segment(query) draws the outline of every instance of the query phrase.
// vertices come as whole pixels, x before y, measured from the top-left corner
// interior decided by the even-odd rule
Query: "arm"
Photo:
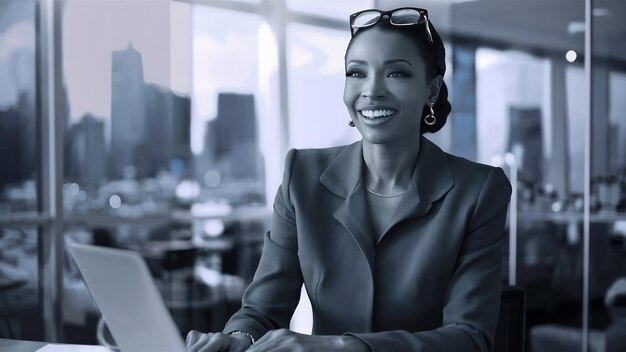
[[[503,233],[511,191],[511,186],[501,168],[495,168],[489,174],[477,200],[474,212],[467,229],[444,300],[443,317],[442,326],[434,330],[413,333],[401,330],[370,333],[347,333],[368,344],[372,351],[491,351],[498,317],[501,291],[501,249],[504,238]]]
[[[295,157],[296,151],[291,149],[286,156],[283,183],[279,188],[274,201],[274,211],[270,230],[264,235],[264,245],[261,258],[256,272],[252,282],[246,290],[243,297],[241,309],[233,315],[226,325],[224,332],[243,331],[249,333],[258,341],[267,331],[283,328],[288,328],[291,317],[299,301],[301,288],[303,280],[297,254],[297,243],[295,217],[295,211],[290,199],[290,190],[291,172]]]

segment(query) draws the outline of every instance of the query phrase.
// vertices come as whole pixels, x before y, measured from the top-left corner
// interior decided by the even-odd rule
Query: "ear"
[[[430,93],[428,98],[428,102],[431,103],[435,103],[437,100],[440,90],[441,87],[443,83],[443,79],[441,75],[438,74],[430,80],[429,85],[429,91]]]

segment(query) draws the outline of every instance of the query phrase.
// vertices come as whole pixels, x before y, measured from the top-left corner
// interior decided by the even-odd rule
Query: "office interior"
[[[446,45],[447,72],[444,79],[449,88],[452,112],[444,129],[427,137],[449,153],[504,169],[514,189],[504,235],[502,284],[518,286],[526,290],[526,351],[611,351],[610,339],[626,335],[626,61],[626,3],[621,0],[353,0],[331,1],[297,0],[1,0],[0,9],[0,338],[98,345],[97,326],[101,316],[66,248],[73,242],[137,250],[146,261],[179,330],[220,331],[230,315],[240,306],[242,294],[252,278],[261,253],[263,233],[269,228],[274,195],[282,177],[284,154],[291,148],[318,148],[346,144],[361,138],[347,123],[349,118],[342,100],[349,14],[365,8],[425,7]],[[292,330],[310,333],[311,315],[304,295],[292,322]]]

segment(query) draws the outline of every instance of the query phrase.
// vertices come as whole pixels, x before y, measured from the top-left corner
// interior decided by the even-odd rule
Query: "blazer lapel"
[[[333,214],[334,218],[340,222],[348,231],[351,235],[365,256],[370,266],[371,271],[373,268],[373,263],[375,255],[375,250],[373,238],[373,234],[371,230],[372,226],[367,205],[367,200],[362,187],[358,187],[353,193],[349,195]]]
[[[352,237],[369,263],[371,269],[373,268],[374,250],[373,235],[371,231],[371,222],[367,205],[367,201],[361,185],[363,177],[362,143],[359,141],[347,146],[342,150],[320,177],[320,182],[331,191],[344,199],[340,206],[333,213],[334,218],[345,227]]]
[[[426,215],[431,208],[433,203],[447,193],[455,184],[446,154],[437,145],[420,135],[420,149],[413,173],[411,185],[407,192],[403,197],[396,211],[390,220],[390,225],[385,233],[379,239],[374,245],[370,215],[367,206],[367,201],[362,184],[364,163],[362,156],[362,142],[358,141],[345,147],[337,156],[319,178],[321,183],[331,191],[344,199],[343,203],[337,208],[333,215],[348,231],[363,253],[372,269],[375,255],[375,245],[381,242],[396,224],[406,220],[418,218]]]

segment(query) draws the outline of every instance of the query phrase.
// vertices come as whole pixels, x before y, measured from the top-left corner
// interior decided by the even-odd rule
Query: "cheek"
[[[358,90],[355,86],[355,85],[350,83],[346,81],[344,88],[343,100],[345,104],[348,108],[352,107],[356,101],[358,97]]]
[[[426,104],[427,100],[427,94],[424,87],[419,84],[411,84],[397,90],[398,98],[405,103],[407,108],[413,112],[418,111],[421,115],[422,107]]]

